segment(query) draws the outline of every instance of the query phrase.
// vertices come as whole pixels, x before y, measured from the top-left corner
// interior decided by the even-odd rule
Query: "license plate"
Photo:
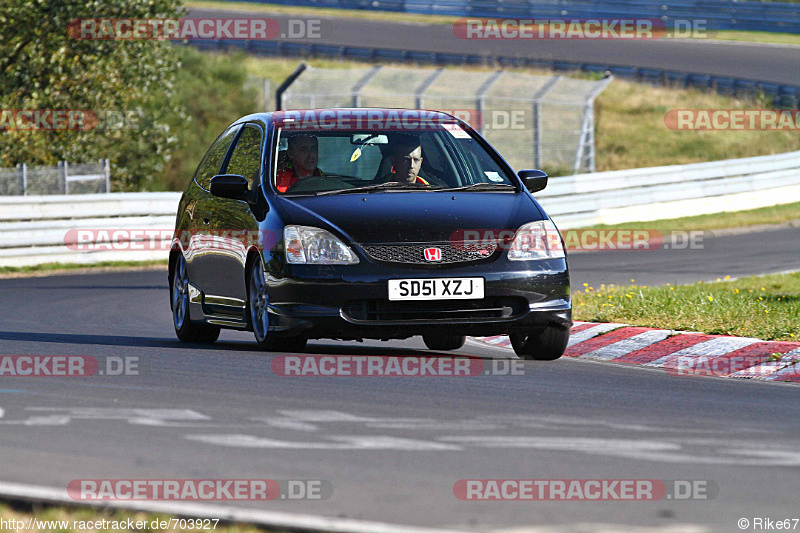
[[[404,279],[388,281],[389,300],[414,300],[479,299],[484,298],[484,278],[435,278],[433,279]]]

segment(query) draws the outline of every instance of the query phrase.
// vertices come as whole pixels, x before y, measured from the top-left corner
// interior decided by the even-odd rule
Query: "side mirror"
[[[246,201],[248,200],[248,183],[244,176],[228,174],[214,176],[211,180],[210,185],[210,192],[214,195],[220,197]]]
[[[546,188],[548,181],[548,177],[546,173],[540,170],[527,169],[519,171],[518,175],[523,182],[526,188],[532,193],[540,191]]]

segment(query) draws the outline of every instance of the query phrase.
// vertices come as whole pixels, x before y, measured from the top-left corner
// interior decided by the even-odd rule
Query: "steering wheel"
[[[346,182],[336,178],[332,178],[317,176],[311,176],[300,179],[287,189],[286,193],[311,192],[319,192],[353,188],[354,186]]]

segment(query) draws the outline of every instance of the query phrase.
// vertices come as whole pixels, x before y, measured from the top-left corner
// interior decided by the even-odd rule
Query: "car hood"
[[[322,227],[339,233],[352,242],[364,243],[417,242],[448,242],[460,230],[515,230],[524,223],[545,218],[532,199],[524,193],[494,192],[379,192],[381,193],[332,195],[328,196],[278,197],[278,203],[284,215],[284,223]]]

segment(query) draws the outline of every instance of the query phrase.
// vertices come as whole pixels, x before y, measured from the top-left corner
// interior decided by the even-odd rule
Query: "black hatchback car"
[[[180,341],[215,342],[222,327],[253,331],[257,342],[271,351],[301,351],[308,339],[401,339],[420,334],[430,350],[450,350],[462,347],[466,336],[509,335],[515,352],[524,359],[558,359],[567,346],[572,319],[568,268],[561,234],[531,194],[546,187],[547,175],[537,170],[522,170],[517,176],[501,156],[470,126],[447,114],[431,111],[359,108],[277,112],[250,115],[237,120],[216,139],[201,162],[180,201],[169,263],[169,278],[174,326]]]

